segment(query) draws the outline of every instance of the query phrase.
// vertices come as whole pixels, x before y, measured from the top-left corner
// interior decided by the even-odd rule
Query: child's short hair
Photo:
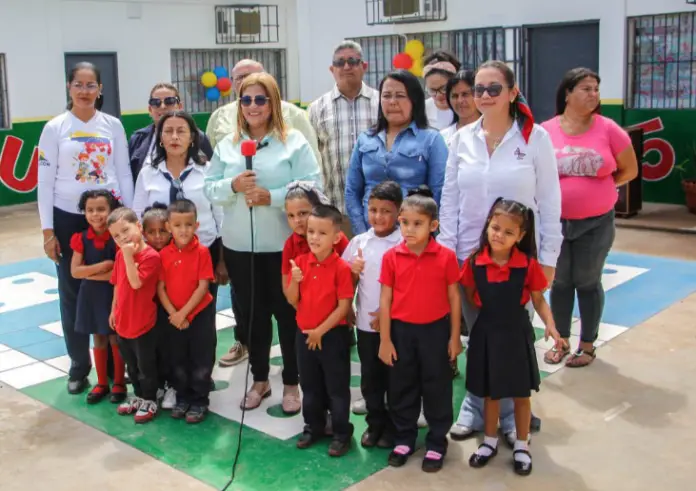
[[[502,215],[508,215],[519,219],[521,229],[526,233],[517,246],[518,249],[529,257],[536,258],[537,252],[534,211],[522,203],[512,200],[508,200],[500,197],[494,202],[490,210],[480,237],[478,248],[470,255],[472,257],[480,253],[489,245],[488,240],[488,228],[491,221],[495,216]]]
[[[153,205],[146,207],[142,215],[142,222],[144,227],[149,220],[157,220],[161,221],[166,222],[168,217],[167,212],[168,208],[166,204],[159,202],[155,202]]]
[[[407,196],[402,205],[401,210],[408,208],[415,208],[420,213],[427,215],[431,221],[438,219],[438,206],[429,187],[425,185],[421,185],[416,188],[408,191]]]
[[[295,199],[306,199],[311,205],[313,207],[320,205],[330,205],[330,201],[312,181],[294,181],[289,184],[285,199],[287,201]]]
[[[84,191],[80,197],[78,204],[78,210],[84,213],[86,209],[86,204],[89,199],[95,199],[101,197],[105,198],[109,206],[111,211],[112,211],[122,206],[119,200],[115,197],[111,191],[104,189],[93,189]]]
[[[374,199],[393,202],[397,209],[401,207],[403,200],[403,195],[401,187],[396,181],[385,181],[379,184],[378,184],[371,190],[368,201]]]
[[[129,223],[138,223],[138,218],[136,214],[132,209],[124,207],[119,207],[110,213],[107,219],[107,227],[109,227],[121,220],[124,220]]]
[[[191,200],[187,199],[179,199],[169,204],[167,211],[167,219],[174,213],[186,214],[187,213],[193,213],[195,218],[197,218],[197,210],[195,204]]]
[[[317,218],[328,219],[331,221],[336,228],[340,228],[342,224],[343,218],[342,214],[337,208],[332,205],[327,205],[322,204],[315,206],[312,210],[311,215]]]

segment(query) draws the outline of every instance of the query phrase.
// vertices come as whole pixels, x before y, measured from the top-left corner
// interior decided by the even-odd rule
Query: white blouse
[[[201,243],[207,247],[211,246],[220,233],[223,217],[222,207],[213,205],[204,193],[205,181],[205,176],[210,164],[200,165],[190,162],[188,166],[194,168],[184,180],[182,184],[184,198],[191,200],[196,206],[199,225],[197,234]],[[145,208],[157,202],[170,205],[170,191],[171,185],[169,180],[162,174],[166,173],[171,175],[167,169],[165,161],[154,167],[150,164],[144,165],[136,181],[133,209],[140,218]]]
[[[561,199],[559,179],[555,154],[549,134],[540,126],[535,124],[527,144],[524,139],[516,122],[511,127],[496,150],[489,156],[480,120],[462,128],[451,139],[441,201],[439,242],[455,251],[460,260],[466,259],[471,252],[476,249],[490,209],[496,199],[500,197],[517,201],[532,209],[535,216],[536,236],[540,264],[555,267],[563,238],[560,219]]]
[[[434,98],[428,98],[425,102],[426,116],[427,116],[429,125],[433,128],[439,131],[451,125],[453,120],[454,114],[451,109],[439,109],[436,105]]]

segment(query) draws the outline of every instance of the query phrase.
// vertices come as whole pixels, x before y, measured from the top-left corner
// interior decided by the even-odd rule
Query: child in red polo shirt
[[[216,336],[213,299],[209,289],[209,283],[214,280],[212,261],[208,248],[202,245],[195,234],[198,227],[196,207],[190,200],[182,199],[169,204],[167,228],[172,234],[172,242],[161,251],[162,269],[158,289],[159,298],[169,317],[168,335],[173,382],[177,400],[170,416],[175,419],[185,419],[190,425],[204,420],[208,411],[211,376],[215,359]]]
[[[161,262],[159,254],[145,243],[142,236],[142,227],[133,211],[127,208],[118,208],[109,215],[107,223],[111,235],[120,249],[117,253],[111,279],[115,287],[109,323],[119,336],[119,345],[135,393],[134,397],[119,405],[118,414],[125,415],[135,413],[134,419],[136,423],[146,423],[152,420],[157,412],[156,394],[158,382],[156,348],[157,350],[157,333],[153,328],[156,321],[156,305],[154,301]]]
[[[303,404],[304,430],[297,442],[297,448],[307,449],[325,434],[327,406],[331,412],[333,438],[328,451],[330,456],[342,456],[349,450],[354,426],[349,422],[350,400],[350,330],[345,321],[354,296],[351,268],[333,249],[340,239],[342,215],[335,207],[328,205],[317,205],[312,211],[307,223],[307,238],[311,252],[301,255],[291,262],[292,268],[286,293],[289,302],[296,307],[298,328],[296,342],[300,380],[304,398]]]
[[[555,327],[549,306],[543,296],[547,281],[542,268],[536,259],[535,229],[533,211],[520,203],[499,198],[491,208],[479,247],[464,263],[461,278],[468,300],[480,309],[477,319],[470,332],[466,373],[466,386],[468,391],[484,400],[484,441],[468,461],[475,469],[485,466],[497,453],[497,428],[500,411],[499,403],[501,398],[513,398],[517,437],[513,452],[514,472],[527,476],[533,468],[528,448],[528,438],[531,416],[530,393],[539,390],[540,379],[534,344],[535,334],[526,305],[530,299],[546,326],[545,337],[553,337],[559,350],[564,343]]]
[[[438,229],[438,208],[431,192],[425,185],[409,192],[401,207],[399,219],[403,242],[385,253],[380,276],[381,287],[379,324],[381,339],[378,357],[391,368],[389,382],[389,405],[395,429],[394,448],[388,459],[389,464],[396,467],[403,466],[415,448],[421,404],[429,426],[422,469],[427,472],[436,472],[441,468],[447,449],[447,435],[453,419],[451,370],[450,361],[456,359],[462,349],[460,337],[461,307],[458,285],[459,269],[455,253],[434,241],[433,234]]]

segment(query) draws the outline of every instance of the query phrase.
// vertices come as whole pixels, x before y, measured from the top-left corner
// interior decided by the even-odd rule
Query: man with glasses
[[[206,132],[209,139],[214,147],[228,135],[236,133],[237,125],[237,112],[240,101],[236,100],[219,108],[213,112],[209,120]],[[293,128],[301,132],[308,141],[317,159],[320,159],[316,135],[308,119],[306,111],[289,102],[281,101],[281,107],[284,121],[288,128]],[[246,334],[245,329],[235,329],[235,343],[226,354],[221,357],[218,363],[223,367],[235,366],[248,358],[248,343],[245,338]],[[264,66],[255,60],[245,59],[237,63],[231,71],[234,93],[238,94],[244,79],[251,74],[264,72]],[[231,288],[232,309],[237,319],[237,309],[235,303],[234,293]]]
[[[376,124],[379,104],[379,92],[363,83],[363,79],[367,65],[364,61],[361,47],[357,42],[345,40],[334,49],[332,64],[330,70],[336,83],[332,89],[312,103],[308,108],[310,121],[317,135],[321,158],[320,163],[326,197],[344,214],[343,231],[349,238],[352,236],[350,222],[346,214],[344,199],[346,176],[350,159],[356,140],[360,134]]]

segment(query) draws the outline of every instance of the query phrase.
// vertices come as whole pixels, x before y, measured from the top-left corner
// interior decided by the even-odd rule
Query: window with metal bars
[[[628,53],[628,72],[626,88],[626,107],[638,109],[696,109],[696,12],[681,13],[633,17],[628,19],[627,41]]]
[[[216,44],[238,44],[271,43],[279,42],[279,29],[278,6],[274,5],[227,5],[215,7],[216,35]]]
[[[424,43],[426,57],[436,50],[445,50],[454,54],[461,63],[463,69],[474,69],[487,60],[495,59],[506,62],[515,72],[523,91],[524,80],[521,45],[522,29],[517,27],[508,28],[491,28],[421,33],[408,34],[404,36],[376,36],[351,38],[362,45],[364,59],[368,64],[368,70],[365,75],[365,82],[372,87],[377,87],[382,78],[392,70],[392,57],[403,50],[407,41],[411,39],[417,39]]]
[[[0,129],[9,129],[11,126],[9,110],[9,98],[7,86],[7,82],[6,61],[5,54],[0,53]]]
[[[389,24],[436,21],[442,21],[447,19],[446,0],[365,0],[367,25]]]
[[[218,107],[234,100],[234,93],[227,97],[222,97],[217,101],[208,101],[205,96],[205,89],[199,79],[204,72],[213,70],[216,66],[223,66],[231,72],[235,64],[244,59],[252,59],[263,64],[265,71],[273,76],[277,81],[281,91],[281,95],[285,97],[287,88],[286,73],[286,51],[282,49],[233,49],[203,50],[171,50],[171,66],[172,82],[179,90],[184,108],[191,113],[212,112]]]

